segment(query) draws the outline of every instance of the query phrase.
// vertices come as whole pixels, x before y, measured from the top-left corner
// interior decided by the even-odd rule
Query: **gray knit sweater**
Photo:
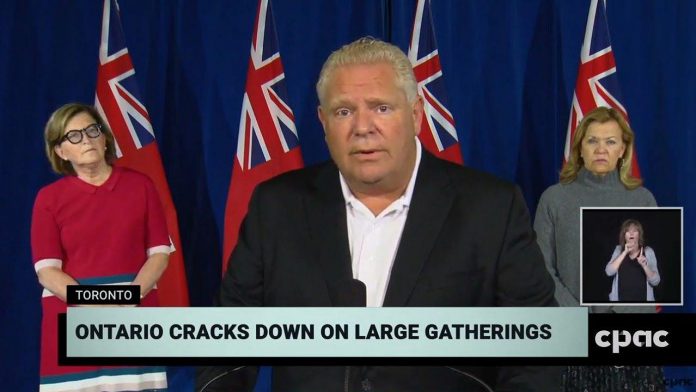
[[[642,187],[631,190],[626,189],[620,181],[617,170],[602,177],[596,176],[583,168],[579,172],[576,180],[569,184],[557,184],[550,187],[542,194],[537,209],[534,224],[538,243],[545,259],[546,265],[556,284],[555,296],[560,306],[579,306],[580,284],[580,264],[579,260],[580,232],[580,207],[655,207],[657,202],[649,190]],[[644,311],[648,309],[626,309],[622,307],[620,311]]]

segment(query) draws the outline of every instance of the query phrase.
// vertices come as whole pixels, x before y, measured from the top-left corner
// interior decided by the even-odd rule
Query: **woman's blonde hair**
[[[631,173],[634,144],[634,134],[630,127],[620,112],[613,108],[599,107],[589,112],[582,120],[577,127],[570,150],[568,160],[561,170],[560,177],[560,183],[567,184],[573,182],[577,177],[579,170],[585,166],[581,154],[582,142],[586,135],[587,130],[592,123],[605,123],[609,121],[615,121],[618,125],[622,132],[622,140],[625,145],[625,150],[623,156],[619,158],[617,165],[619,172],[619,178],[622,184],[628,189],[634,189],[640,186],[643,181],[639,178],[633,177]]]
[[[75,170],[70,162],[61,158],[55,151],[55,147],[63,141],[63,137],[67,123],[76,115],[83,112],[89,114],[97,123],[101,125],[101,131],[105,137],[106,143],[105,159],[107,163],[111,165],[116,159],[116,154],[115,141],[111,131],[98,112],[93,106],[80,103],[70,103],[62,106],[52,113],[45,127],[44,133],[45,151],[52,168],[56,173],[66,175],[76,175]]]

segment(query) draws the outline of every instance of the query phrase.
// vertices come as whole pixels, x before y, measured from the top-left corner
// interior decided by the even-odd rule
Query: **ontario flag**
[[[294,121],[294,116],[289,104],[284,72],[280,56],[272,8],[269,0],[259,0],[251,45],[245,90],[238,133],[238,141],[225,211],[222,272],[227,269],[227,260],[238,241],[239,228],[247,210],[252,191],[258,184],[279,174],[303,166],[298,135]]]
[[[424,114],[419,139],[426,149],[437,156],[455,163],[463,164],[460,146],[458,139],[453,116],[447,108],[447,98],[443,74],[440,63],[433,22],[431,13],[430,0],[418,0],[417,3],[411,39],[408,52],[408,56],[413,68],[418,84],[418,91],[424,100]]]
[[[612,49],[606,14],[606,5],[605,0],[591,0],[583,44],[581,51],[580,62],[572,104],[566,138],[564,153],[564,163],[568,159],[577,126],[585,114],[598,107],[609,107],[618,110],[628,122],[628,112],[621,103],[621,96],[617,74],[615,58]],[[632,159],[632,175],[639,178],[639,172],[635,148]]]
[[[116,141],[117,165],[134,169],[149,176],[157,188],[164,210],[173,251],[170,255],[168,267],[157,284],[160,306],[189,306],[188,291],[179,233],[176,210],[173,204],[154,133],[148,113],[142,101],[135,76],[135,72],[123,34],[116,0],[104,0],[95,105],[113,133]]]

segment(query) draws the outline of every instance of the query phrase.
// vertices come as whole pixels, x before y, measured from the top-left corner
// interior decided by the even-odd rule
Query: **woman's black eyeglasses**
[[[80,143],[83,139],[83,133],[88,137],[93,139],[99,137],[102,133],[102,125],[96,123],[89,125],[83,129],[77,130],[71,130],[65,133],[65,134],[60,140],[60,144],[66,140],[72,144],[76,144]]]

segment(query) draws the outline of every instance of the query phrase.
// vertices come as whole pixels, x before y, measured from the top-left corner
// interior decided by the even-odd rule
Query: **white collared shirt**
[[[416,139],[417,151],[416,160],[411,177],[403,195],[396,200],[376,216],[360,201],[353,195],[344,178],[339,172],[341,186],[346,206],[347,226],[352,265],[353,277],[365,283],[367,290],[366,296],[368,307],[380,307],[383,303],[393,264],[406,220],[414,188],[422,153],[420,142]]]

